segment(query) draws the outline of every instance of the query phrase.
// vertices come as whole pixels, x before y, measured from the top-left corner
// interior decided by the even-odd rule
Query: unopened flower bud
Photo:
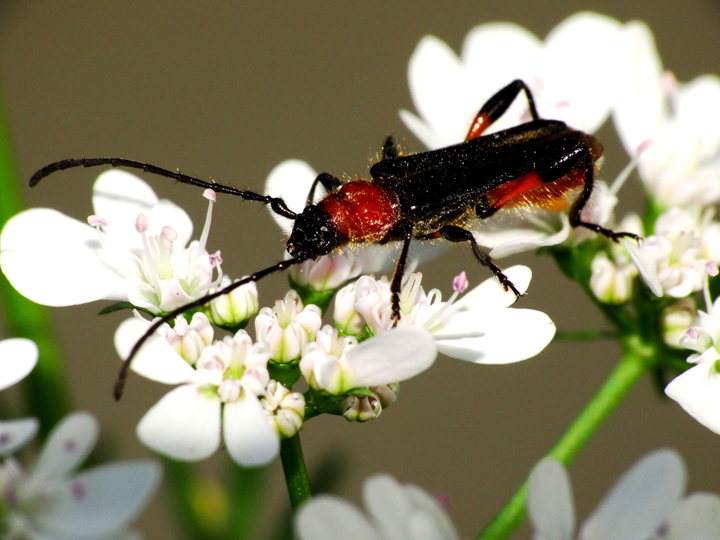
[[[691,326],[695,320],[696,312],[696,305],[693,299],[688,297],[678,301],[664,310],[661,317],[663,338],[666,344],[675,348],[683,348],[679,341],[692,329]]]
[[[381,404],[382,408],[386,408],[395,403],[399,395],[400,387],[400,383],[388,383],[390,384],[370,387],[370,391],[377,397]]]
[[[299,358],[304,345],[315,340],[316,335],[322,324],[320,309],[314,305],[303,306],[295,291],[290,291],[283,300],[278,300],[274,308],[262,308],[255,320],[256,335],[258,341],[265,341],[270,345],[271,353],[271,359],[279,363],[287,363]]]
[[[254,281],[233,290],[229,293],[216,298],[204,306],[204,310],[208,317],[210,322],[224,329],[235,332],[245,327],[250,319],[257,313],[259,307],[257,287]],[[231,281],[227,275],[223,277],[219,288],[224,288],[230,285]]]
[[[168,330],[166,334],[166,339],[173,349],[185,360],[191,365],[195,365],[203,350],[211,344],[214,336],[214,331],[206,315],[202,313],[195,313],[189,325],[185,318],[181,316],[176,319],[174,328]]]
[[[609,260],[605,253],[599,253],[593,260],[591,267],[590,287],[597,298],[601,301],[607,303],[618,304],[626,301],[631,293],[632,281],[637,272],[635,266],[626,261],[618,260],[615,264]]]
[[[274,380],[270,380],[264,397],[261,402],[266,414],[275,428],[281,438],[289,438],[295,435],[299,430],[303,423],[305,408],[305,400],[303,395],[297,392],[292,392],[281,384]]]
[[[382,413],[382,406],[379,400],[373,396],[348,396],[341,404],[341,409],[346,420],[353,422],[365,422],[376,418]]]

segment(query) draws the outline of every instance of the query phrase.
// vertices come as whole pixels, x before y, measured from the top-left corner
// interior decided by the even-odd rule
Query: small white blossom
[[[304,346],[300,367],[304,377],[310,386],[317,390],[323,390],[334,395],[341,395],[355,388],[363,388],[397,382],[410,378],[429,368],[435,360],[437,349],[431,335],[425,329],[408,327],[393,329],[358,344],[356,338],[339,336],[337,330],[326,325],[317,335],[317,340]]]
[[[668,345],[675,348],[681,348],[681,340],[686,334],[694,322],[697,309],[695,301],[691,296],[677,301],[663,311],[661,319],[662,323],[662,329],[664,342]]]
[[[489,278],[457,301],[457,290],[448,302],[443,302],[441,292],[435,289],[426,294],[420,285],[421,274],[411,275],[402,291],[400,301],[401,317],[398,327],[420,327],[432,332],[439,352],[458,359],[487,364],[512,363],[535,356],[550,342],[555,332],[555,326],[545,313],[533,310],[508,308],[517,300],[513,291],[506,291],[495,277]],[[362,337],[365,328],[371,334],[378,334],[392,327],[391,310],[391,294],[387,282],[365,276],[338,292],[335,314],[336,322],[343,331],[356,330],[355,335]],[[515,266],[503,271],[521,293],[527,290],[531,277],[530,269],[523,266]],[[356,313],[352,313],[351,304]]]
[[[716,299],[713,305],[708,307],[706,312],[698,311],[697,320],[680,341],[681,345],[697,352],[688,357],[687,361],[696,365],[672,380],[665,389],[665,393],[680,404],[691,416],[716,433],[720,433],[720,299]]]
[[[177,317],[174,328],[166,327],[165,338],[173,349],[187,362],[192,365],[196,363],[203,350],[212,343],[214,335],[214,331],[206,315],[198,312],[194,314],[190,324],[189,325],[184,317]]]
[[[169,201],[159,199],[146,183],[131,174],[116,169],[100,174],[94,186],[93,203],[95,214],[89,220],[94,226],[77,221],[51,209],[32,209],[18,214],[7,223],[0,236],[0,262],[3,271],[15,288],[23,295],[40,304],[56,306],[74,305],[103,299],[125,301],[154,313],[166,312],[202,296],[219,283],[221,272],[216,258],[212,258],[205,249],[210,223],[210,209],[201,239],[185,247],[192,233],[192,224],[184,211]]]
[[[33,370],[38,360],[38,349],[36,344],[30,340],[21,338],[13,338],[0,341],[0,390],[10,387],[24,378]],[[0,457],[11,454],[26,444],[35,437],[39,428],[39,422],[34,417],[7,421],[0,421]]]
[[[643,279],[654,294],[658,296],[666,295],[677,298],[683,298],[701,289],[707,272],[706,264],[718,261],[707,257],[719,257],[720,253],[715,248],[718,229],[716,225],[720,225],[710,221],[712,214],[706,213],[700,220],[691,213],[678,208],[671,208],[656,219],[654,234],[643,239],[640,246],[631,241],[623,240],[623,244],[639,271]]]
[[[416,485],[410,484],[401,484],[387,474],[376,474],[365,481],[363,489],[363,497],[366,513],[340,498],[332,495],[320,495],[303,505],[295,516],[295,532],[298,540],[333,540],[340,539],[387,540],[459,540],[459,536],[451,520],[437,500],[431,495]]]
[[[211,323],[231,331],[236,331],[243,327],[251,317],[257,313],[259,307],[257,286],[255,282],[250,282],[245,285],[236,288],[229,293],[212,300],[207,304],[203,308]],[[224,275],[217,290],[225,288],[231,284],[231,279]],[[216,289],[208,292],[213,293]]]
[[[181,460],[193,461],[207,458],[219,448],[222,437],[232,458],[242,466],[256,466],[270,462],[279,452],[279,439],[273,422],[268,419],[260,401],[270,381],[266,365],[271,353],[266,343],[253,343],[245,331],[241,330],[233,336],[228,336],[203,349],[195,365],[191,366],[174,350],[160,332],[151,337],[133,360],[131,367],[134,371],[150,379],[167,384],[179,384],[147,412],[137,427],[137,435],[143,443],[157,451]],[[115,346],[120,356],[125,358],[131,348],[150,325],[150,321],[138,317],[122,322],[115,335]]]
[[[720,201],[720,131],[716,128],[720,123],[720,80],[716,76],[704,75],[687,84],[677,84],[671,74],[664,72],[651,32],[642,22],[631,22],[623,36],[626,61],[620,66],[626,70],[618,75],[618,93],[613,115],[618,134],[631,156],[642,141],[651,140],[653,144],[639,157],[638,170],[647,190],[665,207],[697,208]]]
[[[273,308],[262,308],[255,320],[255,327],[257,340],[266,342],[270,345],[271,359],[279,363],[287,363],[299,358],[303,348],[308,342],[314,341],[316,335],[322,324],[320,309],[313,304],[303,307],[302,302],[296,292],[291,290],[286,295],[283,300],[277,300]]]
[[[578,537],[584,540],[617,540],[648,539],[665,525],[670,514],[677,504],[685,488],[686,476],[684,464],[679,455],[673,450],[661,449],[650,453],[634,464],[616,483],[581,527]],[[534,530],[534,538],[546,540],[572,540],[575,528],[575,511],[569,476],[564,468],[558,461],[548,458],[538,464],[530,475],[527,502],[528,516]]]
[[[281,438],[290,438],[298,432],[303,422],[305,410],[305,397],[300,393],[296,392],[292,392],[286,387],[274,380],[269,381],[264,397],[260,400],[266,415],[274,422],[276,430]]]
[[[141,460],[111,463],[76,472],[95,444],[98,434],[97,420],[89,413],[77,412],[67,416],[49,435],[35,465],[29,472],[25,472],[14,458],[5,459],[0,467],[0,495],[3,501],[2,529],[4,538],[61,539],[88,540],[112,539],[135,534],[125,529],[148,503],[159,484],[162,472],[159,464],[151,460]]]
[[[373,386],[366,389],[373,395],[351,395],[344,399],[341,405],[341,410],[346,420],[354,422],[365,422],[377,418],[381,414],[382,410],[393,404],[397,399],[399,392],[399,383],[387,383],[389,384]]]

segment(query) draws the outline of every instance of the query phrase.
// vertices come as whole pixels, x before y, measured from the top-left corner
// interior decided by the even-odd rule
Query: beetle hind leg
[[[472,233],[460,227],[449,225],[441,228],[438,232],[441,237],[451,242],[469,242],[471,246],[476,259],[484,266],[490,269],[506,291],[511,290],[519,298],[523,295],[515,286],[511,280],[504,274],[501,268],[494,264],[490,255],[479,246]]]

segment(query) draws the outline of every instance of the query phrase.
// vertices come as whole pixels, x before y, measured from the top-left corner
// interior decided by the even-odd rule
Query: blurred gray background
[[[653,28],[665,66],[685,82],[705,72],[720,73],[720,8],[708,0],[502,2],[316,2],[294,3],[155,1],[24,1],[0,3],[0,76],[19,170],[24,180],[46,163],[68,157],[123,156],[261,191],[268,172],[282,160],[300,157],[320,172],[363,174],[387,134],[395,134],[410,152],[424,149],[397,118],[399,108],[413,109],[406,80],[407,63],[419,39],[433,33],[459,52],[467,32],[477,24],[502,20],[518,22],[542,37],[566,16],[585,8],[626,20],[643,19]],[[382,470],[447,497],[450,512],[463,537],[473,537],[507,499],[588,400],[618,359],[618,350],[611,342],[551,345],[538,358],[511,366],[479,366],[441,357],[430,371],[402,385],[401,400],[374,422],[358,426],[332,416],[307,423],[302,435],[309,468],[330,451],[344,457],[351,468],[341,479],[336,492],[358,501],[363,477]],[[703,428],[669,400],[659,400],[648,378],[642,381],[570,468],[581,522],[620,472],[646,452],[662,445],[678,448],[689,464],[690,489],[720,491],[720,437]],[[99,415],[104,435],[122,457],[150,455],[135,439],[134,428],[141,415],[169,389],[132,375],[124,399],[117,405],[110,392],[119,363],[111,338],[124,313],[98,318],[99,304],[53,310],[67,362],[67,373],[79,407]],[[208,248],[222,249],[226,272],[236,277],[272,263],[281,256],[283,239],[263,207],[223,197],[217,206]],[[576,286],[565,281],[549,259],[526,254],[504,262],[531,265],[535,278],[520,306],[545,310],[561,329],[593,328],[604,323]],[[75,170],[25,193],[28,206],[52,206],[83,220],[91,212],[90,191],[96,172]],[[428,284],[444,288],[459,270],[466,269],[473,285],[489,276],[462,246],[423,268]],[[191,213],[199,233],[206,206],[198,191],[160,178],[147,178],[161,197],[169,197]],[[138,523],[146,538],[182,538],[170,521],[164,496],[159,496]],[[265,492],[268,523],[288,506],[279,460],[269,467]],[[612,178],[627,161],[610,128],[599,132],[607,147],[603,177]],[[275,276],[260,283],[261,304],[269,305],[287,288],[284,276]],[[638,202],[631,189],[623,192],[625,209]],[[224,456],[219,455],[203,466],[210,475]],[[527,538],[527,527],[515,537]]]

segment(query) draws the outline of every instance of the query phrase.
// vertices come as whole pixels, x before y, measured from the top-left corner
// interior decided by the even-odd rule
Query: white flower
[[[18,214],[7,223],[0,237],[0,262],[3,271],[15,288],[23,295],[40,304],[56,306],[74,305],[103,299],[125,301],[154,313],[166,312],[200,297],[217,284],[221,275],[217,257],[213,258],[205,250],[210,220],[210,210],[201,239],[185,247],[192,233],[192,224],[184,211],[167,200],[160,200],[146,183],[131,174],[116,169],[100,174],[94,186],[93,201],[95,215],[89,218],[90,226],[50,209],[32,209]],[[217,267],[218,278],[212,278]]]
[[[688,357],[687,361],[696,365],[683,373],[670,382],[664,392],[680,404],[687,412],[702,424],[720,435],[720,297],[708,308],[707,312],[699,311],[697,320],[680,341],[680,344],[697,352]]]
[[[202,307],[212,323],[230,331],[236,331],[242,328],[252,316],[256,314],[259,308],[257,287],[255,282],[250,282],[245,285],[236,288],[229,293],[216,298]],[[224,275],[218,289],[223,289],[231,284],[230,276]],[[217,289],[212,289],[208,292],[212,294]]]
[[[340,538],[350,540],[459,540],[459,536],[452,522],[444,510],[434,497],[416,485],[399,483],[389,475],[379,474],[367,478],[363,490],[363,497],[367,515],[349,503],[338,497],[330,495],[321,495],[304,504],[295,516],[295,532],[298,540],[335,540]]]
[[[38,349],[36,344],[28,339],[18,338],[0,340],[0,390],[10,387],[24,378],[31,372],[37,363],[38,357]],[[35,437],[39,427],[39,422],[34,417],[9,421],[0,421],[0,457],[11,454],[26,444]]]
[[[270,378],[266,367],[270,354],[266,343],[253,344],[246,332],[241,330],[233,337],[228,336],[203,350],[195,366],[190,365],[157,333],[150,338],[133,360],[131,367],[134,371],[150,379],[167,384],[179,384],[147,412],[137,427],[137,435],[143,443],[157,451],[181,460],[193,461],[207,458],[219,448],[222,437],[232,458],[243,466],[256,466],[270,462],[279,452],[279,439],[273,424],[266,415],[259,398],[265,394]],[[115,335],[115,346],[120,356],[125,358],[131,348],[150,325],[150,321],[138,317],[122,322]]]
[[[17,461],[12,458],[5,459],[0,467],[0,492],[3,502],[2,531],[5,538],[30,538],[38,540],[89,540],[118,538],[122,534],[133,534],[124,530],[146,505],[160,482],[161,468],[155,461],[145,460],[111,463],[76,472],[95,444],[98,434],[97,420],[87,412],[77,412],[67,416],[50,434],[35,465],[29,472],[25,472]]]
[[[425,329],[408,327],[393,329],[358,344],[356,339],[351,337],[340,337],[337,330],[326,325],[317,335],[317,340],[304,346],[300,367],[304,377],[312,388],[325,391],[334,395],[343,394],[354,388],[368,387],[398,382],[411,378],[430,367],[434,361],[437,353],[436,346],[431,335]]]
[[[581,527],[578,537],[584,540],[645,540],[667,525],[668,517],[684,491],[686,476],[684,464],[679,455],[673,450],[661,449],[648,454],[633,465],[616,483]],[[548,458],[538,464],[530,475],[527,503],[528,516],[534,530],[534,538],[538,540],[570,540],[574,537],[575,521],[574,503],[568,473],[558,461]]]
[[[673,206],[656,220],[654,235],[647,237],[638,245],[631,241],[623,240],[624,245],[647,285],[656,296],[666,295],[677,298],[681,298],[701,289],[707,271],[706,264],[718,261],[714,258],[720,256],[716,248],[719,224],[710,221],[713,213],[707,212],[699,219],[692,213]]]
[[[322,323],[320,309],[313,304],[303,307],[302,302],[296,292],[292,290],[286,294],[285,299],[276,301],[274,308],[262,308],[255,319],[256,339],[269,344],[271,352],[271,359],[279,363],[287,363],[299,358],[303,348],[307,343],[313,341]]]
[[[618,304],[626,301],[632,293],[632,284],[638,273],[637,267],[629,256],[628,251],[621,246],[610,242],[608,248],[608,253],[600,252],[596,255],[591,264],[591,270],[590,287],[597,298],[602,302]],[[619,230],[630,232],[642,236],[643,232],[639,217],[634,214],[628,214],[618,227]],[[608,220],[585,218],[591,222],[603,224]]]
[[[290,438],[298,432],[303,422],[305,410],[305,399],[303,395],[297,392],[292,392],[286,387],[274,380],[270,380],[267,386],[266,392],[264,396],[261,400],[265,413],[275,424],[275,429],[282,438]]]
[[[506,291],[495,277],[489,278],[455,302],[456,293],[449,302],[443,302],[440,291],[433,289],[426,295],[420,284],[419,274],[408,280],[402,292],[400,304],[402,317],[397,326],[404,327],[417,326],[429,330],[433,335],[439,352],[451,357],[483,364],[502,364],[520,361],[536,355],[551,341],[556,327],[546,314],[533,310],[508,308],[517,300],[513,291]],[[336,310],[337,322],[343,330],[363,328],[363,323],[373,333],[379,333],[392,327],[390,293],[388,283],[365,276],[338,293],[338,301],[343,307]],[[530,269],[523,266],[515,266],[504,270],[505,275],[512,281],[522,294],[527,290],[531,277]],[[349,313],[353,293],[355,297],[354,308],[358,316]]]
[[[720,198],[720,130],[716,129],[720,122],[720,79],[710,75],[701,76],[688,84],[678,85],[670,74],[664,72],[650,31],[643,23],[636,22],[627,24],[625,52],[627,59],[621,66],[627,71],[616,79],[621,82],[613,115],[618,133],[628,152],[633,156],[637,147],[645,140],[651,140],[652,144],[639,158],[638,171],[649,192],[664,206],[695,207],[716,203]]]
[[[664,310],[662,314],[662,329],[664,342],[668,345],[674,348],[681,348],[681,340],[686,334],[694,322],[697,309],[695,301],[692,297],[686,297],[675,302]]]

